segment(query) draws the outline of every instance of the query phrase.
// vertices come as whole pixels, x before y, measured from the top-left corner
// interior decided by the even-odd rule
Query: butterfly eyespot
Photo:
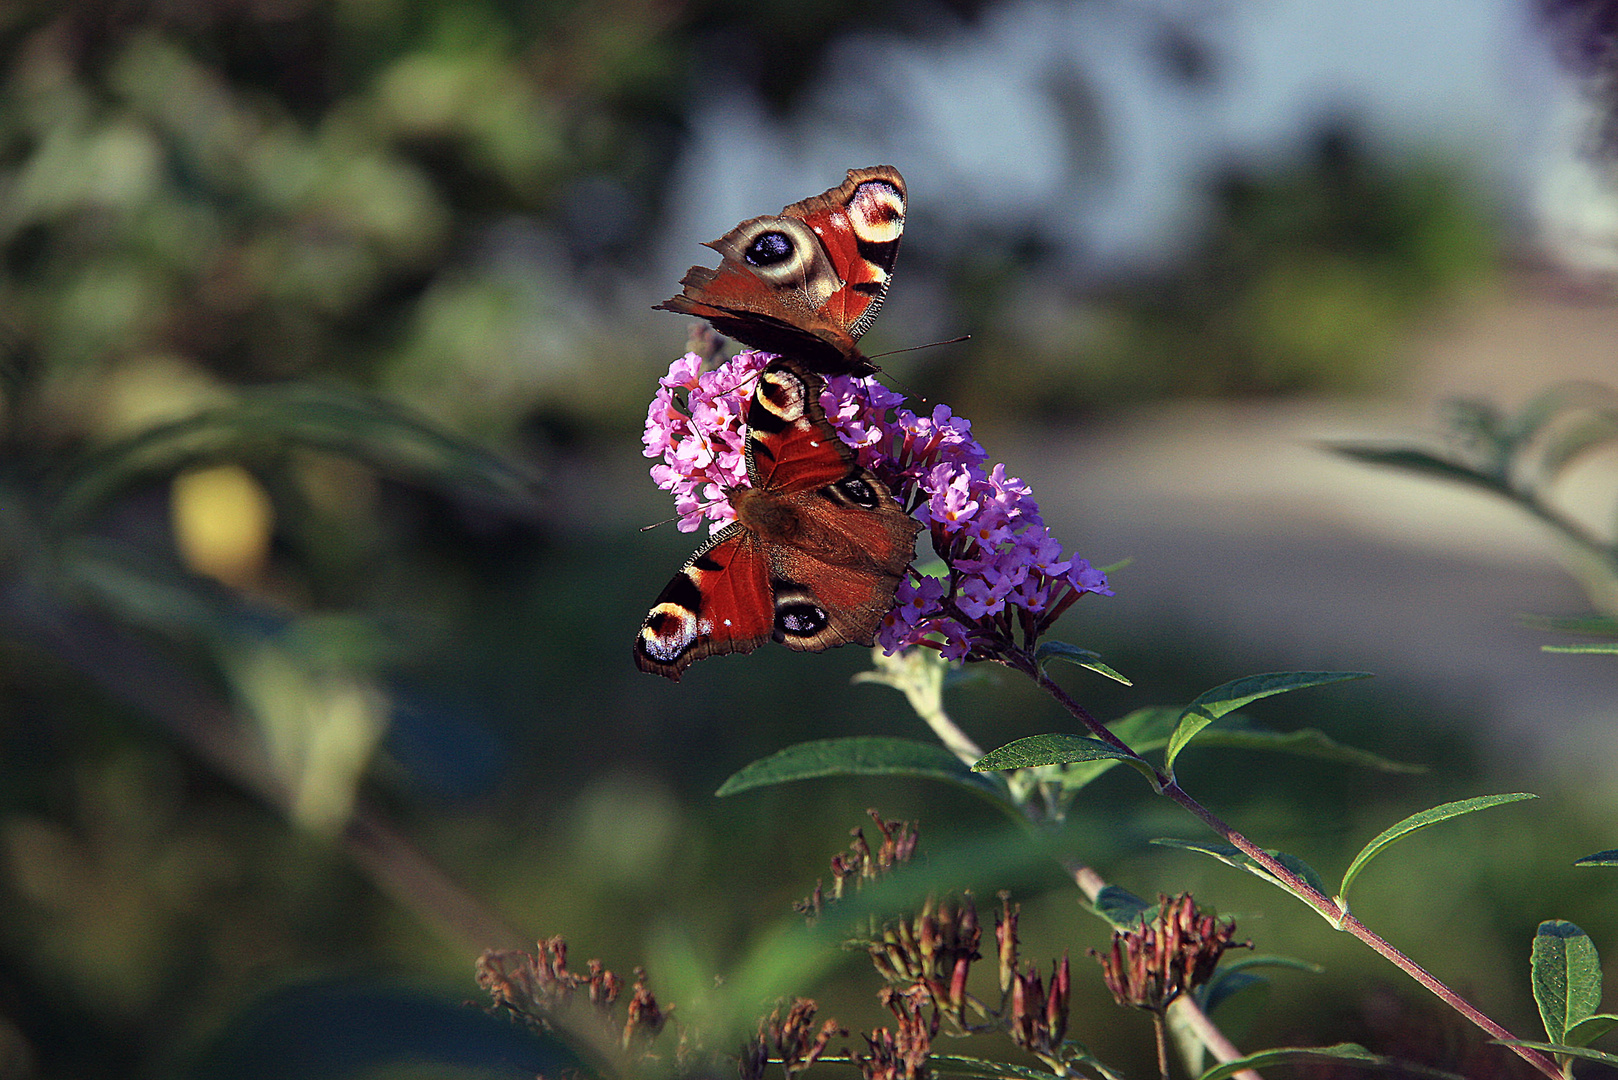
[[[777,604],[776,625],[777,633],[783,636],[808,637],[818,634],[829,624],[829,617],[826,611],[818,605],[805,601],[796,601]]]
[[[856,504],[869,509],[874,509],[878,504],[878,498],[874,489],[862,478],[858,476],[851,476],[839,482],[838,487],[847,498]]]
[[[794,253],[793,243],[787,235],[777,230],[761,234],[749,244],[744,253],[745,262],[757,266],[770,266],[790,259]]]

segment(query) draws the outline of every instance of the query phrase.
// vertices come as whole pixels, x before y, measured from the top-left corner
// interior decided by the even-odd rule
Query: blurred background
[[[970,342],[884,358],[894,385],[971,417],[993,460],[1031,482],[1058,537],[1100,566],[1132,559],[1057,629],[1135,680],[1132,689],[1070,674],[1065,684],[1103,719],[1263,670],[1323,667],[1380,676],[1255,709],[1278,728],[1309,726],[1431,771],[1415,778],[1209,751],[1185,766],[1186,786],[1248,834],[1335,874],[1365,840],[1402,815],[1449,798],[1522,789],[1545,798],[1418,835],[1361,882],[1360,916],[1523,1036],[1536,1032],[1526,954],[1540,919],[1571,918],[1618,956],[1612,880],[1571,860],[1618,844],[1612,660],[1541,653],[1550,636],[1518,619],[1599,609],[1549,532],[1504,502],[1333,458],[1323,440],[1426,437],[1451,395],[1491,397],[1512,410],[1558,381],[1618,377],[1618,229],[1612,55],[1618,4],[1565,0],[905,0],[876,6],[843,0],[474,0],[11,0],[0,11],[0,1077],[525,1076],[554,1069],[520,1030],[468,1006],[476,953],[556,934],[626,974],[638,963],[676,1004],[699,996],[784,921],[870,807],[920,821],[924,851],[992,843],[1001,824],[972,799],[919,781],[806,783],[717,801],[713,789],[745,763],[805,738],[863,733],[926,737],[897,693],[846,682],[870,657],[771,650],[698,664],[677,687],[633,669],[630,636],[696,538],[647,525],[672,513],[639,452],[646,403],[690,328],[652,307],[731,225],[839,184],[846,168],[893,163],[911,187],[899,273],[867,353],[971,334]],[[1321,961],[1324,974],[1288,973],[1230,1029],[1242,1046],[1357,1039],[1390,1052],[1475,1043],[1360,947],[1234,871],[1143,840],[1197,832],[1125,777],[1111,777],[1082,802],[1066,842],[1113,882],[1146,896],[1192,888],[1267,951]],[[1075,954],[1075,1035],[1122,1068],[1151,1071],[1150,1026],[1108,1000],[1082,954],[1107,937],[1053,867],[1019,871],[1026,955]],[[985,748],[1070,724],[1048,700],[990,671],[951,694],[957,718]],[[883,1022],[869,974],[851,958],[804,992],[856,1029]],[[1593,458],[1562,491],[1569,512],[1611,536],[1614,462]]]

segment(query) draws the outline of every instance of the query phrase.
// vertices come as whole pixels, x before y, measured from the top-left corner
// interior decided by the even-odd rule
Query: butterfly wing
[[[825,380],[790,360],[773,361],[761,376],[748,416],[747,463],[753,489],[731,494],[739,519],[758,537],[768,560],[775,618],[773,637],[790,648],[817,651],[847,643],[872,645],[876,629],[892,606],[895,590],[914,554],[914,542],[922,526],[900,508],[887,487],[872,472],[858,465],[854,455],[826,419],[819,399]]]
[[[750,219],[709,245],[722,255],[719,268],[692,267],[682,280],[683,292],[656,307],[707,319],[721,332],[755,348],[796,357],[813,371],[864,374],[874,370],[857,347],[856,340],[869,327],[885,297],[903,229],[906,193],[902,176],[890,165],[850,171],[843,185],[783,208],[781,214]]]
[[[774,626],[768,559],[756,536],[734,523],[713,536],[691,556],[662,592],[643,623],[634,645],[634,659],[639,669],[678,681],[685,666],[705,656],[749,652],[772,637]]]

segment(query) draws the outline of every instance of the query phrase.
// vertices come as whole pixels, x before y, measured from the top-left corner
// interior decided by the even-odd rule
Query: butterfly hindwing
[[[682,280],[683,292],[656,307],[707,319],[720,332],[756,348],[797,358],[803,365],[817,372],[867,374],[874,370],[856,344],[882,305],[896,260],[904,223],[906,192],[902,175],[890,165],[851,170],[842,186],[785,207],[780,214],[746,220],[709,246],[722,255],[719,268],[692,267]]]
[[[660,594],[642,626],[634,646],[634,659],[641,670],[664,675],[676,681],[686,665],[705,656],[749,652],[771,638],[773,627],[769,560],[756,538],[734,523],[719,532],[695,552]]]
[[[776,360],[761,375],[749,408],[746,453],[750,486],[727,491],[738,519],[699,549],[660,596],[635,643],[635,659],[640,668],[676,679],[686,665],[706,655],[749,651],[770,638],[797,650],[817,651],[852,642],[870,646],[912,556],[920,524],[903,512],[879,478],[860,465],[826,418],[819,399],[825,380],[793,361]]]

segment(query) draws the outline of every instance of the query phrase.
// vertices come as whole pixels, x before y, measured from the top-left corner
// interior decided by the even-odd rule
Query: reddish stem
[[[1174,780],[1148,763],[1160,792],[1182,806],[1262,868],[1335,927],[1352,934],[1496,1040],[1512,1041],[1517,1037],[1500,1026],[1342,908],[1337,902],[1321,893],[1187,794]],[[1144,764],[1144,760],[1044,674],[1029,653],[1014,653],[1005,663],[1029,676],[1099,739]],[[1562,1080],[1562,1074],[1550,1057],[1526,1047],[1513,1045],[1508,1048],[1552,1080]]]

